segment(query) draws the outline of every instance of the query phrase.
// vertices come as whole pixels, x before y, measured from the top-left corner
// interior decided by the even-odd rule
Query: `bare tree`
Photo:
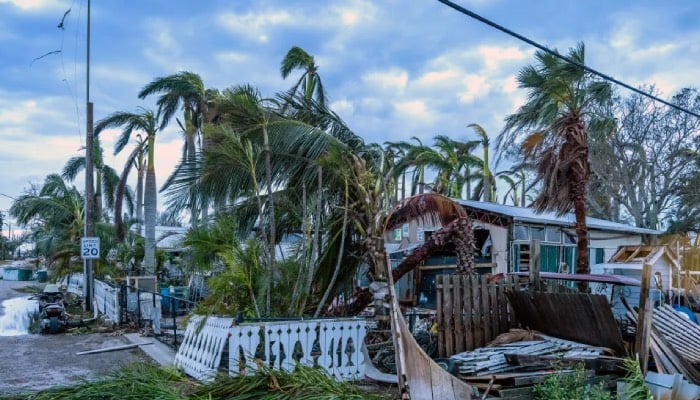
[[[593,215],[615,220],[633,223],[635,226],[653,229],[660,229],[663,221],[678,201],[677,193],[683,177],[691,173],[695,168],[693,163],[688,162],[688,153],[698,148],[693,138],[700,132],[700,120],[683,112],[672,110],[645,97],[634,94],[626,98],[619,98],[609,107],[602,111],[608,116],[607,123],[591,126],[590,146],[591,180],[587,199]],[[695,89],[682,89],[670,100],[690,109],[698,110],[700,106],[700,94]]]

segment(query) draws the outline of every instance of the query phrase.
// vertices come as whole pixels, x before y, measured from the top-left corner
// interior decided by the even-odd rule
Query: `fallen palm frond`
[[[377,394],[372,394],[365,392],[350,382],[338,382],[321,369],[299,365],[291,372],[275,370],[263,366],[253,375],[234,377],[222,376],[213,383],[202,387],[194,394],[201,397],[211,396],[212,399],[245,400],[252,399],[275,400],[342,400],[385,399],[390,397]]]
[[[220,376],[212,383],[204,384],[193,381],[173,368],[162,368],[146,363],[135,363],[127,365],[100,379],[85,381],[74,385],[43,390],[36,393],[0,395],[0,400],[134,400],[147,399],[170,400],[246,400],[250,399],[277,400],[302,400],[306,399],[339,400],[385,399],[391,397],[365,392],[350,382],[339,382],[319,368],[299,366],[292,372],[273,370],[263,366],[258,369],[255,374],[240,377]]]
[[[189,398],[179,393],[184,391],[188,386],[192,385],[191,381],[173,368],[161,368],[148,363],[134,363],[125,366],[100,379],[92,380],[86,380],[80,383],[69,386],[52,388],[29,394],[1,395],[0,400],[100,400],[135,399],[183,400]]]

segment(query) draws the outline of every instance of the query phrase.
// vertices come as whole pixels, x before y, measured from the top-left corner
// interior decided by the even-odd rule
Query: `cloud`
[[[344,115],[346,116],[354,114],[354,107],[353,102],[347,99],[340,99],[342,100],[333,101],[331,104],[331,109],[340,115]]]
[[[25,12],[41,12],[50,13],[59,10],[66,10],[70,6],[69,2],[60,0],[0,0],[0,5],[7,4]]]
[[[250,38],[262,43],[269,42],[268,30],[274,27],[292,25],[300,21],[285,10],[276,9],[271,11],[253,12],[239,14],[232,12],[221,13],[216,20],[219,26],[237,35]]]
[[[369,72],[363,75],[361,79],[365,84],[381,91],[399,93],[406,89],[408,82],[408,72],[399,68],[393,67],[389,69],[381,71],[378,70]]]

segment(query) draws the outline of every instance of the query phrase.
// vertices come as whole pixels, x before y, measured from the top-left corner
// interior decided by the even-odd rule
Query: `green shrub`
[[[542,400],[571,400],[575,399],[590,400],[612,400],[611,394],[603,388],[603,384],[591,385],[586,383],[586,375],[583,363],[578,363],[574,370],[567,372],[560,367],[557,368],[557,372],[549,376],[540,384],[534,386],[535,399]]]

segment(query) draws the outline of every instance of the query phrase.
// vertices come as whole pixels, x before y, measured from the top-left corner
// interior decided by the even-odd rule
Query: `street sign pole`
[[[93,119],[93,105],[90,99],[90,36],[91,0],[87,1],[87,23],[86,58],[86,138],[85,145],[86,149],[85,154],[85,199],[84,206],[85,229],[84,237],[94,237],[94,202],[93,161],[94,132]],[[83,286],[84,302],[83,307],[85,311],[90,311],[92,307],[93,291],[93,258],[84,259],[84,282]]]

